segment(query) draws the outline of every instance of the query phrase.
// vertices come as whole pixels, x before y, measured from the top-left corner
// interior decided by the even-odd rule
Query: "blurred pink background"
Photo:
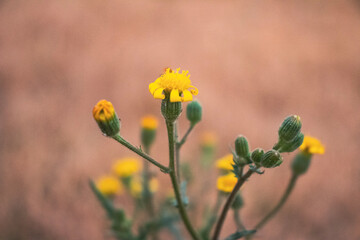
[[[238,133],[247,136],[253,149],[259,146],[269,150],[277,139],[277,128],[287,115],[298,114],[302,119],[304,132],[320,138],[326,146],[326,155],[314,157],[310,170],[302,177],[289,201],[278,215],[257,235],[259,239],[360,239],[360,165],[358,152],[360,141],[360,6],[359,1],[236,1],[112,0],[42,1],[28,0],[10,1],[2,0],[0,4],[0,96],[1,100],[0,153],[0,239],[104,239],[105,215],[88,187],[88,179],[95,179],[108,172],[115,158],[135,155],[115,142],[102,136],[91,114],[92,108],[98,100],[105,98],[113,103],[122,122],[122,135],[132,143],[139,144],[139,121],[142,116],[150,113],[160,117],[160,101],[154,100],[148,90],[148,86],[167,66],[189,70],[193,84],[199,89],[198,99],[204,107],[203,120],[192,134],[183,150],[183,158],[196,160],[199,155],[198,143],[202,131],[213,130],[218,136],[217,158],[225,154]],[[289,163],[294,154],[289,154],[281,167],[266,171],[266,174],[253,176],[243,190],[246,205],[242,213],[243,221],[250,228],[273,206],[283,192],[290,176]],[[162,163],[167,164],[166,134],[164,124],[161,120],[157,142],[151,154]],[[214,187],[204,199],[215,201],[215,179],[217,174],[214,168],[209,181]],[[236,229],[229,215],[222,237]],[[184,113],[180,119],[183,133],[188,125]],[[168,182],[168,176],[158,172],[161,182]],[[196,198],[196,191],[191,191],[190,200]],[[130,201],[122,201],[126,209]]]

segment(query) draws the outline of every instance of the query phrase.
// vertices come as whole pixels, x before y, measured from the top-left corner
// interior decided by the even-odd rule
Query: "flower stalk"
[[[175,137],[175,122],[173,121],[166,121],[167,131],[168,131],[169,153],[169,167],[170,171],[169,173],[171,180],[177,203],[179,213],[183,221],[185,226],[190,234],[194,240],[200,240],[200,238],[195,230],[192,225],[187,214],[185,207],[183,203],[182,198],[179,187],[178,181],[176,176],[175,161],[175,144],[176,146]]]
[[[158,162],[145,153],[140,149],[134,146],[123,138],[118,134],[117,134],[111,138],[117,141],[121,144],[126,147],[130,150],[142,157],[156,166],[163,172],[165,173],[169,173],[170,171],[171,170],[167,167]]]
[[[249,169],[244,175],[238,178],[238,182],[236,184],[234,188],[230,194],[223,208],[220,216],[216,225],[213,237],[212,239],[215,240],[219,239],[220,233],[224,222],[228,212],[232,204],[237,192],[238,192],[240,188],[244,183],[254,172],[253,170]]]
[[[273,218],[282,207],[285,203],[289,197],[292,192],[292,191],[294,188],[299,175],[294,173],[293,173],[291,177],[287,187],[283,195],[278,203],[258,224],[256,224],[255,229],[258,230],[262,228],[269,220]]]

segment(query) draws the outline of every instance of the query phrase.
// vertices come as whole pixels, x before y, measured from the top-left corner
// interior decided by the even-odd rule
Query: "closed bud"
[[[202,108],[199,102],[197,101],[192,101],[187,105],[186,114],[188,120],[190,121],[191,125],[194,125],[201,121],[202,117]]]
[[[237,155],[238,156],[243,158],[248,159],[250,155],[249,149],[249,145],[247,139],[243,136],[241,135],[237,137],[235,141],[235,151]]]
[[[177,120],[180,115],[182,111],[182,103],[180,102],[171,102],[169,97],[164,97],[166,98],[162,100],[161,107],[161,112],[163,116],[167,122],[173,122]]]
[[[119,133],[120,129],[120,122],[112,104],[112,103],[106,100],[101,100],[94,106],[93,111],[93,116],[103,134],[107,136],[112,137]]]
[[[294,174],[300,175],[306,173],[310,165],[312,156],[313,155],[302,152],[301,152],[296,155],[291,164],[291,168]]]
[[[264,156],[264,150],[260,148],[258,148],[254,150],[251,154],[251,159],[254,163],[259,164],[260,164],[260,163],[262,159],[263,154]]]
[[[281,146],[279,150],[280,153],[285,152],[292,152],[294,151],[301,146],[304,140],[304,135],[301,133],[299,133],[294,139],[289,142],[286,143]]]
[[[237,193],[235,197],[233,203],[231,207],[233,208],[231,209],[239,209],[243,207],[244,203],[243,199],[240,193]]]
[[[149,115],[142,118],[141,125],[141,141],[143,146],[148,147],[154,142],[156,136],[156,132],[158,124],[158,123],[157,119],[153,116]]]
[[[281,125],[278,132],[280,140],[284,140],[284,141],[288,142],[294,139],[300,132],[302,124],[301,123],[300,117],[296,115],[293,115],[286,118]]]
[[[266,168],[273,168],[279,166],[283,161],[282,162],[282,157],[278,151],[274,150],[271,150],[267,152],[263,155],[261,162],[261,165]]]

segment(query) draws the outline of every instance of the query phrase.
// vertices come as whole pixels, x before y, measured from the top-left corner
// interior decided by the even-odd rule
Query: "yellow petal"
[[[154,95],[153,93],[154,98],[159,99],[164,99],[165,97],[164,93],[163,95],[163,91],[164,89],[163,88],[159,88],[155,90]]]
[[[171,91],[170,98],[170,102],[180,102],[181,100],[181,96],[180,98],[178,89],[174,89]]]
[[[190,89],[191,93],[196,96],[198,93],[198,89],[195,87],[191,85],[191,86],[189,87],[193,89]]]
[[[192,101],[193,97],[191,93],[189,92],[191,91],[185,90],[184,89],[183,94],[182,100],[183,102]]]
[[[149,85],[149,90],[151,94],[155,94],[153,93],[159,88],[161,87],[156,83],[154,82]]]

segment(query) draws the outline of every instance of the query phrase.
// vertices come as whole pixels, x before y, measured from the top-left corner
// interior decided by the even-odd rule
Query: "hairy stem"
[[[274,209],[269,212],[255,227],[256,230],[258,230],[264,226],[271,218],[275,216],[275,215],[282,207],[287,200],[291,193],[294,188],[296,182],[298,178],[298,176],[297,174],[293,174],[283,195],[278,203],[274,208]]]
[[[179,187],[178,181],[176,177],[175,162],[175,143],[176,145],[175,139],[174,122],[170,122],[166,122],[167,127],[169,144],[169,167],[170,171],[169,173],[171,180],[176,199],[179,213],[183,221],[185,226],[190,234],[194,240],[200,240],[200,238],[195,230],[192,225],[190,221],[183,203],[182,198]]]
[[[145,159],[153,164],[159,168],[165,173],[169,173],[170,171],[171,170],[167,167],[161,164],[155,160],[138,148],[134,146],[130,143],[128,142],[118,134],[113,137],[113,139],[114,139],[130,150],[134,152]]]
[[[219,239],[220,233],[227,214],[232,204],[237,192],[238,192],[240,188],[247,179],[254,173],[253,170],[249,169],[243,176],[239,178],[233,190],[230,194],[223,208],[220,216],[217,223],[214,234],[212,239],[215,240]]]

